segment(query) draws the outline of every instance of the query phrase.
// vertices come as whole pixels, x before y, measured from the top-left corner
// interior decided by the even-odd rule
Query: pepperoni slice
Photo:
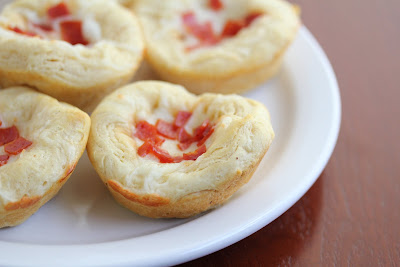
[[[228,20],[226,23],[222,32],[222,37],[230,37],[234,36],[245,26],[244,22],[243,22],[239,20]]]
[[[148,141],[145,141],[143,145],[139,147],[138,152],[139,156],[143,157],[149,154],[151,154],[155,156],[159,159],[160,163],[171,163],[175,162],[175,159],[167,152],[156,146],[152,143]]]
[[[209,0],[209,4],[210,8],[216,11],[218,11],[222,9],[223,7],[223,2],[222,4],[221,0]]]
[[[208,125],[208,127],[204,130],[203,134],[203,138],[198,142],[197,146],[202,146],[208,139],[212,134],[214,131],[214,127],[210,125]]]
[[[199,141],[203,139],[204,135],[204,133],[206,130],[206,129],[210,127],[210,123],[208,119],[206,119],[203,123],[194,130],[194,137],[193,137],[195,141]]]
[[[148,139],[152,139],[157,133],[157,131],[155,127],[146,121],[139,121],[136,125],[136,137],[137,137],[143,141],[145,141]]]
[[[9,155],[0,155],[0,167],[6,164],[7,164],[9,157]]]
[[[183,111],[179,111],[175,119],[174,124],[176,127],[181,128],[179,127],[184,127],[192,115],[192,113],[191,112]]]
[[[259,12],[253,12],[246,16],[246,19],[245,17],[244,22],[246,27],[253,23],[253,21],[257,19],[259,17],[263,15],[263,13]]]
[[[19,137],[13,141],[9,143],[4,146],[4,151],[12,155],[16,155],[20,153],[25,149],[32,145],[32,142],[29,141],[22,137]]]
[[[135,136],[145,142],[138,148],[138,155],[144,157],[149,154],[150,154],[158,158],[160,163],[177,163],[186,160],[196,160],[201,155],[206,152],[206,147],[204,144],[214,131],[214,126],[207,119],[199,126],[194,130],[193,136],[186,132],[184,126],[192,115],[192,113],[185,111],[179,111],[173,123],[169,123],[163,120],[159,119],[155,126],[145,121],[139,121],[136,125],[136,129]],[[198,148],[194,151],[189,153],[185,153],[180,157],[174,157],[160,147],[164,141],[159,135],[161,135],[165,137],[179,142],[177,145],[179,149],[183,151],[190,147],[193,143],[197,142]]]
[[[164,121],[164,120],[159,119],[156,124],[157,132],[163,136],[170,139],[176,139],[177,137],[177,130],[178,130],[175,126],[175,125]]]
[[[190,147],[192,143],[197,142],[197,147],[202,146],[213,133],[214,131],[214,125],[210,124],[209,120],[205,120],[201,125],[194,130],[194,135],[192,136],[187,133],[183,128],[179,131],[178,136],[178,140],[180,143],[178,144],[178,148],[183,151]]]
[[[185,143],[180,143],[176,146],[182,151],[183,151],[189,148],[193,142],[187,142]]]
[[[239,31],[246,27],[250,26],[253,22],[255,20],[263,14],[259,12],[253,12],[255,13],[251,13],[248,15],[242,20],[228,20],[225,25],[221,35],[223,39],[224,38],[228,37],[232,37],[238,34]]]
[[[9,143],[13,141],[19,137],[19,133],[17,128],[14,126],[11,127],[2,129],[0,129],[0,146]]]
[[[196,17],[193,11],[189,11],[182,14],[182,20],[185,26],[189,28],[190,30],[192,27],[196,27],[198,24],[196,18]]]
[[[49,8],[48,7],[47,13],[48,17],[52,19],[53,19],[65,16],[70,15],[70,13],[68,7],[65,3],[62,2],[58,4]]]
[[[136,125],[136,131],[135,136],[141,140],[144,141],[150,141],[155,144],[160,145],[165,141],[165,140],[159,137],[157,133],[157,128],[146,121],[139,121]]]
[[[144,157],[152,152],[152,146],[151,142],[147,141],[145,141],[138,149],[138,155],[142,157]]]
[[[19,27],[13,27],[9,26],[8,29],[20,34],[25,35],[31,37],[38,36],[34,33],[33,33],[26,31],[21,30]]]
[[[183,128],[181,128],[178,133],[178,140],[180,143],[176,146],[182,151],[183,151],[190,147],[191,145],[194,141],[191,135],[187,133],[185,129]]]
[[[37,28],[39,28],[44,31],[48,32],[53,31],[53,27],[51,25],[43,24],[35,24],[33,23],[32,25]]]
[[[208,21],[203,24],[198,23],[198,22],[194,13],[194,12],[190,11],[182,14],[182,20],[188,32],[195,36],[200,42],[200,43],[201,44],[190,47],[188,47],[188,51],[202,46],[207,46],[216,44],[220,41],[219,40],[218,36],[215,34],[210,21]]]
[[[155,146],[153,146],[153,153],[160,161],[160,163],[173,163],[177,161],[167,152],[163,150],[159,147]]]
[[[189,33],[193,35],[199,40],[198,44],[192,46],[186,47],[186,50],[189,51],[206,46],[210,46],[218,44],[223,38],[227,38],[232,37],[237,35],[239,31],[248,26],[252,24],[254,20],[263,15],[261,12],[253,12],[247,15],[245,18],[237,20],[228,20],[225,24],[222,33],[219,35],[215,34],[214,29],[213,31],[212,22],[208,21],[202,24],[197,21],[196,17],[194,12],[189,11],[182,14],[182,20],[184,25]],[[223,3],[219,0],[209,0],[209,5],[211,9],[217,11],[223,8]]]
[[[86,45],[90,43],[85,39],[85,38],[82,31],[82,21],[74,20],[67,20],[69,21],[64,21],[60,22],[60,27],[61,35],[63,40],[68,42],[73,45],[79,44]]]
[[[200,156],[206,152],[206,147],[207,146],[203,145],[199,147],[199,148],[192,152],[188,153],[184,153],[183,156],[183,160],[195,160]]]
[[[148,154],[152,154],[159,159],[160,163],[178,163],[184,160],[195,160],[200,156],[206,152],[206,146],[204,145],[200,146],[199,148],[192,152],[186,153],[184,153],[182,157],[173,157],[167,152],[163,150],[159,147],[155,146],[149,142],[145,142],[138,150],[138,154],[143,157],[147,155]]]
[[[192,142],[192,136],[188,133],[187,132],[184,128],[181,128],[178,132],[178,141],[182,143]]]

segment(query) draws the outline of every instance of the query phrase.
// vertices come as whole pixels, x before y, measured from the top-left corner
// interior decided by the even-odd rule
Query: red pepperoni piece
[[[180,143],[183,143],[192,142],[192,136],[188,133],[187,132],[184,128],[180,128],[180,130],[178,132],[178,138],[177,138]]]
[[[138,152],[139,156],[144,157],[149,154],[151,154],[155,156],[159,159],[160,163],[171,163],[175,162],[175,159],[167,152],[156,146],[152,143],[148,141],[145,141],[143,145],[139,147]]]
[[[218,11],[222,9],[223,7],[223,2],[222,4],[221,0],[209,0],[209,4],[210,8],[216,11]]]
[[[19,133],[17,128],[14,126],[11,127],[2,129],[0,129],[0,146],[9,143],[13,141],[19,137]]]
[[[203,145],[199,147],[199,148],[192,152],[188,153],[184,153],[183,156],[183,160],[195,160],[200,156],[206,152],[206,147],[207,146]]]
[[[182,20],[185,26],[189,28],[190,29],[192,27],[196,27],[198,23],[197,22],[196,17],[193,11],[189,11],[182,14]]]
[[[191,112],[183,111],[179,111],[175,119],[174,124],[176,127],[181,128],[179,127],[184,127],[192,115],[192,113]]]
[[[70,15],[70,12],[67,5],[64,3],[62,2],[58,4],[49,8],[48,7],[47,13],[48,17],[52,19],[65,16]]]
[[[204,144],[214,131],[214,125],[211,124],[208,119],[195,129],[193,135],[188,134],[183,126],[187,123],[192,114],[192,113],[184,111],[179,111],[176,117],[174,123],[169,123],[159,119],[155,126],[145,121],[139,121],[136,125],[136,131],[135,136],[145,142],[138,148],[138,155],[144,157],[149,154],[150,154],[158,158],[160,163],[177,163],[186,160],[196,160],[201,155],[206,152],[206,147]],[[158,136],[160,135],[175,140],[179,141],[178,148],[181,150],[185,150],[190,147],[192,143],[197,142],[198,149],[192,152],[185,153],[180,157],[174,157],[160,147],[164,140]],[[179,124],[182,127],[178,127]]]
[[[159,119],[156,124],[157,132],[163,136],[170,139],[176,139],[177,137],[177,130],[178,130],[173,124],[166,122],[163,120]]]
[[[219,40],[218,36],[214,33],[211,22],[208,21],[203,24],[198,23],[194,13],[190,11],[183,14],[182,15],[182,20],[188,32],[195,36],[200,42],[200,43],[201,44],[190,47],[188,47],[188,51],[202,46],[207,46],[216,44],[220,41]]]
[[[253,21],[257,19],[259,17],[263,15],[263,13],[259,12],[253,12],[246,16],[246,19],[245,17],[244,22],[246,27],[253,23]]]
[[[180,143],[178,144],[178,148],[183,151],[190,147],[192,143],[197,142],[197,147],[202,146],[213,133],[214,131],[214,125],[210,124],[209,120],[205,120],[201,125],[194,130],[194,134],[193,136],[189,135],[186,131],[182,130],[181,129],[178,135],[178,140]]]
[[[33,26],[39,28],[44,31],[48,32],[53,31],[53,29],[51,25],[41,24],[32,24]]]
[[[165,140],[161,138],[158,136],[156,126],[152,125],[146,121],[139,121],[136,125],[136,131],[135,136],[141,140],[144,141],[150,141],[155,144],[160,145],[161,145]]]
[[[228,20],[226,23],[222,32],[222,37],[230,37],[234,36],[245,26],[243,22],[239,20]]]
[[[20,34],[25,35],[31,37],[37,36],[35,35],[37,34],[33,33],[26,31],[21,30],[19,27],[10,27],[9,25],[8,29]]]
[[[0,167],[6,164],[7,164],[9,157],[9,155],[0,155]]]
[[[203,138],[198,142],[197,146],[199,146],[203,145],[212,134],[214,131],[214,127],[210,125],[204,130],[203,134]]]
[[[187,149],[191,146],[192,142],[188,142],[184,143],[180,143],[177,145],[180,150],[183,151]]]
[[[179,130],[178,137],[178,141],[181,142],[177,145],[178,147],[181,151],[185,150],[190,147],[193,142],[194,142],[193,137],[189,134],[188,134],[184,128],[182,128]]]
[[[32,142],[29,141],[22,137],[19,137],[13,141],[9,143],[4,146],[4,151],[12,155],[16,155],[20,153],[25,149],[32,145]]]
[[[138,155],[142,157],[144,157],[149,154],[150,154],[152,150],[152,146],[151,142],[147,141],[145,141],[138,149]]]
[[[248,14],[243,20],[228,20],[225,25],[221,35],[223,39],[224,38],[228,37],[232,37],[238,34],[239,31],[246,27],[250,26],[253,22],[255,20],[262,15],[262,13],[256,12]]]
[[[160,163],[174,163],[175,161],[175,159],[167,152],[163,150],[159,147],[155,146],[153,146],[153,153],[160,161]]]
[[[90,43],[85,39],[85,38],[82,31],[82,21],[74,20],[70,20],[68,21],[62,21],[60,24],[61,35],[63,40],[68,42],[73,45],[79,44],[86,45]]]
[[[203,123],[194,130],[194,135],[193,137],[195,141],[199,141],[203,139],[204,135],[204,133],[206,130],[206,129],[210,127],[210,124],[208,119],[206,119]]]
[[[155,127],[146,121],[139,121],[136,125],[136,131],[135,136],[142,140],[143,141],[153,138],[153,136],[157,134],[157,131]]]

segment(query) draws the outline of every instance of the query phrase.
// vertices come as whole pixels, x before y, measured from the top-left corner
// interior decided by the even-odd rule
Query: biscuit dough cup
[[[274,76],[280,68],[283,56],[288,47],[294,39],[300,25],[298,8],[282,0],[183,0],[169,1],[147,0],[135,0],[133,7],[142,25],[147,46],[146,59],[163,80],[182,85],[192,92],[198,94],[206,92],[223,93],[240,93],[253,88]]]
[[[86,146],[90,127],[90,118],[86,113],[68,104],[59,102],[53,98],[25,87],[15,87],[7,89],[0,90],[0,227],[14,226],[23,222],[27,219],[56,194],[72,173]]]
[[[93,112],[91,130],[87,148],[89,157],[98,174],[116,200],[123,206],[141,215],[157,218],[188,217],[219,206],[250,179],[273,140],[274,134],[267,109],[260,103],[237,95],[205,94],[198,96],[188,92],[183,87],[163,82],[147,81],[134,83],[117,90],[105,98]]]
[[[7,87],[15,85],[28,85],[59,100],[72,104],[86,111],[91,111],[106,94],[126,83],[132,78],[142,60],[144,49],[144,42],[138,21],[132,12],[124,8],[114,1],[104,0],[61,0],[18,0],[6,5],[0,16],[0,87]]]

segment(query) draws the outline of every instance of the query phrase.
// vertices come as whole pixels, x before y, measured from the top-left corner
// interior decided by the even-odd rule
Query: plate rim
[[[23,243],[0,241],[0,250],[9,252],[14,249],[14,252],[8,253],[0,258],[0,264],[10,266],[22,266],[34,264],[44,266],[78,264],[81,266],[106,266],[111,264],[120,266],[143,265],[153,266],[154,265],[173,265],[178,264],[199,258],[224,248],[237,242],[243,239],[264,227],[280,216],[292,206],[305,194],[318,178],[327,164],[335,148],[339,134],[341,121],[341,103],[339,86],[332,66],[327,56],[311,32],[303,25],[300,29],[299,33],[310,48],[316,53],[329,82],[329,88],[333,96],[332,102],[334,107],[331,127],[327,137],[327,141],[321,151],[319,160],[306,175],[302,187],[297,190],[295,195],[290,195],[284,203],[275,207],[271,212],[262,214],[254,218],[234,231],[229,235],[221,239],[215,239],[207,244],[199,242],[199,248],[171,255],[171,249],[161,252],[155,257],[151,259],[143,257],[116,259],[112,262],[92,262],[93,257],[88,257],[74,261],[69,252],[81,250],[88,254],[106,252],[110,247],[122,248],[134,240],[139,242],[145,238],[154,235],[164,235],[172,229],[169,229],[161,232],[155,233],[141,237],[137,237],[123,240],[90,244],[56,245],[29,244]],[[23,251],[29,251],[30,256],[38,253],[49,252],[56,253],[60,257],[57,261],[42,260],[38,257],[27,261],[25,257],[15,257],[18,255],[24,255]],[[185,244],[193,248],[196,244]],[[15,253],[16,248],[20,253]],[[16,259],[21,259],[17,263]]]

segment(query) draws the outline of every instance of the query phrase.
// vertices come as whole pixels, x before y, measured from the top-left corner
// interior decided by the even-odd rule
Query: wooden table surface
[[[330,59],[337,76],[341,92],[342,104],[342,124],[337,146],[327,166],[317,181],[307,194],[290,209],[272,223],[245,239],[220,251],[185,264],[183,266],[321,266],[400,266],[400,55],[400,0],[293,0],[292,2],[300,5],[302,9],[302,20],[318,40]]]

